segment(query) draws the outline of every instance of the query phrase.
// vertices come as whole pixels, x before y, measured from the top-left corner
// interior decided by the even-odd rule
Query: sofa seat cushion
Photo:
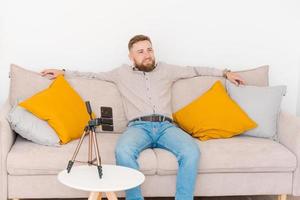
[[[74,140],[67,144],[60,147],[52,147],[40,145],[27,140],[21,137],[17,137],[16,141],[8,155],[7,160],[7,170],[10,175],[39,175],[56,174],[60,171],[66,168],[68,162],[72,157],[79,140]],[[97,138],[102,164],[115,164],[115,160],[114,151],[117,140],[120,134],[108,133],[98,133]],[[141,172],[147,175],[155,175],[157,166],[156,157],[152,149],[147,149],[141,153],[138,162],[141,168]],[[80,161],[87,161],[88,157],[88,136],[84,140],[76,159]],[[76,163],[73,165],[81,165],[81,163]]]
[[[295,155],[282,145],[272,140],[260,138],[256,138],[247,136],[237,136],[227,139],[217,139],[206,141],[200,141],[195,139],[199,144],[201,155],[199,166],[199,173],[220,173],[259,172],[290,172],[295,170],[297,163]],[[177,173],[178,166],[176,158],[173,154],[162,149],[154,149],[157,158],[158,166],[157,173],[161,175],[171,175]]]
[[[201,152],[201,156],[199,166],[199,173],[222,173],[231,172],[235,173],[244,172],[290,172],[295,170],[296,166],[296,156],[282,145],[274,141],[267,139],[244,136],[236,136],[228,139],[216,139],[203,142],[195,139],[199,144]],[[75,150],[78,140],[73,141],[61,147],[51,147],[39,145],[22,138],[18,137],[9,154],[7,160],[7,167],[9,175],[39,175],[56,174],[60,171],[66,168],[68,162],[71,158]],[[173,175],[177,173],[178,166],[176,158],[172,153],[162,149],[154,148],[156,149],[148,149],[142,152],[138,160],[142,172],[146,175],[152,175],[156,174],[163,175]],[[101,157],[103,164],[115,164],[114,150],[119,134],[103,134],[97,134],[97,138]],[[87,161],[87,150],[88,138],[85,138],[76,160]]]

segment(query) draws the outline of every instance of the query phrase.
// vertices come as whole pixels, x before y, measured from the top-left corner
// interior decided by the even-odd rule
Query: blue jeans
[[[120,137],[116,146],[115,153],[117,165],[125,166],[130,168],[139,169],[137,159],[142,151],[148,148],[160,148],[165,149],[173,153],[177,157],[179,167],[177,175],[175,200],[192,200],[194,192],[200,153],[199,147],[192,137],[173,124],[167,121],[163,122],[155,122],[135,121],[129,123],[127,129]],[[139,186],[126,191],[126,200],[142,200],[143,198],[140,187]]]

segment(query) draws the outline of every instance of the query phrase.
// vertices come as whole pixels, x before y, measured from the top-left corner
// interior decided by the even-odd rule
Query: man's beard
[[[148,72],[152,71],[155,67],[155,62],[154,58],[153,61],[151,58],[151,62],[150,62],[147,64],[143,64],[143,62],[140,64],[135,63],[135,66],[139,71]]]

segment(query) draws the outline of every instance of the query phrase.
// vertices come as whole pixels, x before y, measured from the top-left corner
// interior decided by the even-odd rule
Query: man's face
[[[149,41],[145,40],[146,41],[140,41],[136,43],[135,42],[129,52],[129,57],[130,59],[133,63],[135,67],[142,71],[148,72],[153,70],[155,66],[155,58],[151,43]]]

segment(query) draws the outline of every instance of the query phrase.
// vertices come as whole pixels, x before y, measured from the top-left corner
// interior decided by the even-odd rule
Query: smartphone
[[[113,125],[113,117],[112,108],[110,107],[100,107],[101,118],[103,123],[102,122],[102,126],[101,126],[103,131],[112,131],[114,130]]]

